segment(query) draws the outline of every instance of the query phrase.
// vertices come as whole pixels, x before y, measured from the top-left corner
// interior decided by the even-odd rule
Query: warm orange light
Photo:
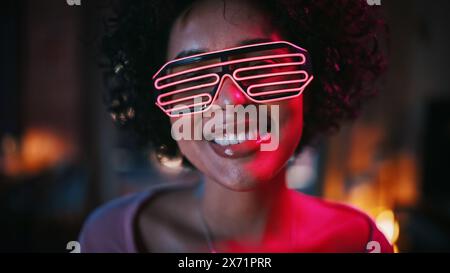
[[[162,157],[160,160],[161,164],[166,167],[172,169],[176,170],[181,169],[182,165],[182,159],[181,157],[171,158],[166,157]]]
[[[378,214],[376,218],[376,224],[377,226],[380,230],[386,237],[389,242],[395,247],[393,248],[398,250],[398,249],[395,244],[397,242],[399,235],[399,231],[400,231],[398,222],[395,218],[395,216],[392,210],[384,210]]]
[[[4,156],[4,166],[2,166],[2,170],[6,175],[13,176],[21,174],[32,174],[53,167],[66,158],[70,152],[70,145],[60,136],[50,131],[43,129],[28,129],[23,136],[20,142],[8,137],[2,138],[2,148]]]
[[[152,165],[160,171],[165,174],[172,175],[176,175],[182,172],[184,168],[183,167],[183,158],[180,156],[169,157],[161,153],[155,152],[151,152],[149,155],[149,160]]]

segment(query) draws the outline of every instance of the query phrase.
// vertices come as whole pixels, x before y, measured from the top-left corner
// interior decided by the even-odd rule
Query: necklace
[[[212,232],[211,231],[207,222],[204,214],[200,204],[198,204],[197,207],[197,211],[199,215],[201,222],[204,237],[208,247],[209,252],[212,253],[217,253],[217,251],[214,245]],[[294,244],[293,240],[295,237],[295,233],[296,235],[297,228],[295,219],[293,223],[289,223],[288,241],[287,243],[289,247],[289,249],[293,249]],[[295,215],[296,210],[297,212],[296,202],[293,202],[292,199],[291,195],[289,195],[290,203],[290,210],[291,212],[288,217],[292,215]],[[196,196],[200,195],[200,191],[198,190]],[[202,189],[201,186],[200,189]]]
[[[202,225],[203,233],[205,237],[206,242],[210,253],[217,253],[216,249],[215,249],[212,237],[213,237],[210,229],[207,223],[203,213],[200,206],[198,207],[198,211],[201,221]]]

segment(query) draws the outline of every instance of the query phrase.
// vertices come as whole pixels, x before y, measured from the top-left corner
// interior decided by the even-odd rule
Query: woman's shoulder
[[[298,224],[301,228],[304,239],[317,248],[317,252],[393,252],[392,247],[370,216],[358,209],[348,205],[300,193],[296,195],[298,199],[297,205],[300,210],[298,217]]]
[[[102,205],[94,210],[85,221],[82,228],[79,236],[79,240],[82,252],[101,252],[105,253],[118,252],[137,252],[134,240],[133,224],[135,215],[142,205],[157,192],[175,187],[170,184],[164,184],[151,187],[141,192],[129,194],[125,196],[114,199]]]
[[[143,193],[137,193],[117,198],[102,205],[94,210],[88,217],[84,223],[79,236],[79,240],[82,252],[132,252],[127,236],[128,223],[131,221],[131,215],[142,199]]]

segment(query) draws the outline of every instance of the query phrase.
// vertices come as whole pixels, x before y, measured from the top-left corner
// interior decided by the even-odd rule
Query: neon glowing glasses
[[[248,99],[256,103],[266,103],[293,98],[301,95],[313,78],[307,50],[286,41],[271,42],[255,44],[195,55],[170,61],[161,67],[153,77],[154,84],[157,94],[156,103],[168,116],[175,117],[202,112],[209,109],[217,97],[225,78],[229,78]]]

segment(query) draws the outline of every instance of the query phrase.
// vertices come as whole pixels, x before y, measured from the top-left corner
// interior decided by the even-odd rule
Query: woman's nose
[[[234,80],[228,75],[224,75],[221,84],[218,88],[217,92],[218,92],[216,100],[215,99],[214,104],[219,106],[225,110],[226,105],[245,105],[250,103],[247,97],[242,93],[240,88]]]

